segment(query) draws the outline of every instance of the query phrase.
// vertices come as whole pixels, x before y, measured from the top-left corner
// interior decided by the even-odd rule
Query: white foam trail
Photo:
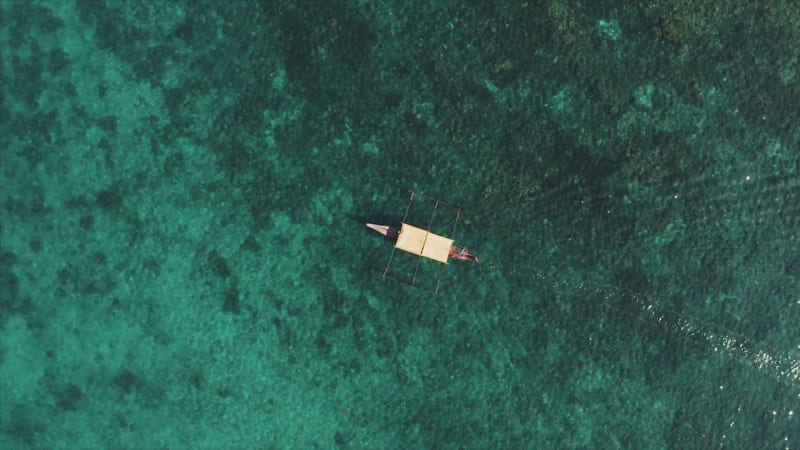
[[[800,352],[786,353],[754,344],[752,339],[748,339],[722,327],[707,323],[684,314],[660,308],[647,297],[636,293],[622,292],[619,288],[613,287],[594,288],[583,282],[577,284],[562,280],[553,281],[552,277],[537,271],[524,268],[504,269],[503,264],[487,260],[483,270],[499,270],[504,274],[526,279],[544,281],[559,289],[570,289],[584,292],[588,295],[599,295],[606,300],[624,295],[632,300],[644,318],[655,326],[659,326],[685,339],[692,338],[699,338],[705,341],[709,351],[718,352],[739,361],[745,362],[767,376],[798,391],[798,399],[800,396]],[[605,306],[613,313],[622,314],[622,312],[606,303]]]
[[[746,361],[765,375],[800,391],[800,357],[787,354],[755,345],[749,340],[719,326],[707,324],[683,314],[672,311],[663,310],[639,295],[631,295],[631,297],[644,316],[671,332],[675,332],[685,338],[700,337],[705,341],[711,351],[720,352],[733,358]]]

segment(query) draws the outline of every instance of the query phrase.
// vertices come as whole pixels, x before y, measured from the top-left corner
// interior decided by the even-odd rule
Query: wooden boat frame
[[[410,285],[419,289],[431,292],[436,295],[441,293],[440,286],[446,263],[440,263],[439,273],[436,277],[435,285],[432,287],[419,284],[417,280],[422,259],[426,257],[421,254],[416,256],[417,260],[415,265],[413,274],[410,279],[401,278],[390,273],[391,266],[394,258],[397,247],[393,247],[382,275],[384,279],[389,279]],[[405,224],[415,198],[419,197],[433,202],[433,205],[427,227],[423,229],[429,231],[432,225],[437,212],[440,208],[440,206],[454,208],[456,212],[452,227],[449,235],[451,239],[454,236],[463,208],[452,205],[442,200],[428,196],[409,190],[410,196],[402,221]]]

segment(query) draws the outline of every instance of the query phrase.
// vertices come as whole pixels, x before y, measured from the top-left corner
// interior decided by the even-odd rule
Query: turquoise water
[[[786,2],[624,2],[442,1],[194,1],[0,0],[0,81],[0,449],[484,449],[493,448],[771,449],[800,448],[800,10]],[[392,247],[362,223],[400,224],[410,188],[464,207],[454,238],[482,258],[479,264],[452,260],[443,273],[439,297],[381,277]],[[393,259],[401,271],[415,267],[414,256],[397,252]],[[443,209],[434,226],[447,228],[453,210]],[[415,223],[426,224],[430,205],[420,204]],[[438,266],[425,261],[421,276],[430,281]]]

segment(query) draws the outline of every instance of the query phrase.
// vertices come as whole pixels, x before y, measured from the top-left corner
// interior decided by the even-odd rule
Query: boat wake
[[[766,348],[753,340],[737,334],[720,326],[704,322],[698,319],[673,311],[661,308],[644,296],[633,294],[628,296],[635,304],[642,317],[646,318],[649,323],[662,328],[685,339],[702,339],[710,350],[747,363],[768,377],[800,391],[800,355],[796,351],[794,355]]]
[[[563,280],[559,280],[535,270],[516,268],[506,270],[499,262],[487,261],[484,270],[499,270],[506,276],[517,278],[525,278],[537,283],[546,283],[560,292],[568,295],[578,293],[587,298],[602,298],[602,307],[614,314],[632,316],[628,319],[641,320],[650,326],[659,327],[675,337],[686,341],[703,342],[708,351],[720,354],[750,366],[769,378],[790,388],[800,397],[800,345],[793,351],[780,351],[766,347],[755,340],[695,317],[659,306],[657,299],[651,296],[627,291],[611,286],[593,286],[585,282],[576,283]],[[621,299],[632,304],[626,304],[623,311]]]

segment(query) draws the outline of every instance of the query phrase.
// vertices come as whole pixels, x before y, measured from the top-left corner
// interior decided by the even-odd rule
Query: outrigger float
[[[442,207],[453,207],[456,211],[450,233],[450,237],[454,234],[463,209],[449,204],[441,200],[423,195],[410,190],[410,198],[399,229],[389,225],[382,225],[367,223],[367,227],[394,241],[394,245],[383,273],[383,277],[402,282],[421,289],[431,291],[435,294],[440,294],[440,284],[445,266],[451,259],[479,262],[479,258],[462,247],[455,245],[453,238],[434,233],[430,230],[437,212]],[[417,198],[423,198],[433,203],[427,228],[411,225],[407,221],[412,205]],[[397,249],[417,256],[410,278],[402,277],[389,273]],[[420,267],[424,258],[441,264],[433,287],[422,285],[417,282]]]

